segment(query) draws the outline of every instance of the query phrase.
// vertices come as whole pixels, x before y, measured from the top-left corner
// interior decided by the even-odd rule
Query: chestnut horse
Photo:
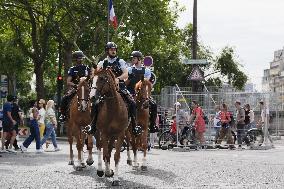
[[[133,135],[131,131],[131,125],[129,125],[129,129],[126,133],[126,139],[128,144],[131,144],[134,155],[134,159],[133,164],[130,156],[129,145],[128,145],[127,150],[127,164],[132,165],[133,165],[134,168],[138,168],[137,155],[137,150],[142,150],[144,154],[143,155],[141,170],[146,171],[147,169],[146,155],[148,147],[147,136],[148,136],[149,114],[149,102],[148,100],[151,94],[152,86],[151,82],[147,80],[141,79],[135,86],[135,90],[136,94],[134,98],[135,98],[137,109],[137,124],[141,126],[142,128],[142,134],[137,136]]]
[[[107,68],[99,71],[97,74],[98,77],[96,82],[97,92],[101,97],[102,101],[100,102],[97,123],[97,128],[95,136],[96,138],[96,144],[98,151],[98,164],[97,175],[101,178],[104,174],[107,177],[114,177],[113,180],[112,185],[115,186],[119,185],[118,172],[120,156],[120,150],[125,136],[125,132],[128,126],[128,112],[126,104],[121,96],[117,91],[117,86],[115,82],[115,76],[109,68]],[[110,163],[111,153],[113,148],[114,142],[116,151],[114,155],[115,167],[114,173],[110,168]],[[105,163],[105,173],[102,168],[102,155],[101,151],[103,147],[103,159]]]
[[[83,131],[84,127],[91,122],[90,105],[90,100],[89,95],[90,91],[89,84],[89,77],[82,77],[78,85],[76,95],[72,99],[70,104],[70,108],[69,119],[67,120],[68,134],[68,141],[70,145],[70,158],[69,165],[74,165],[74,159],[73,161],[74,156],[72,146],[73,140],[73,136],[76,138],[77,144],[76,146],[78,151],[78,164],[75,168],[78,170],[82,170],[85,166],[83,158],[83,147],[86,136],[88,140],[88,144],[87,146],[89,154],[86,163],[91,166],[94,162],[92,156],[93,141],[91,135],[86,135]]]

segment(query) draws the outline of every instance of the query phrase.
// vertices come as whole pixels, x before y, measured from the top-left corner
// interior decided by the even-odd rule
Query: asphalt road
[[[126,164],[126,152],[121,152],[120,174],[121,186],[112,188],[216,188],[267,188],[271,189],[278,188],[284,189],[284,140],[279,140],[274,143],[276,148],[268,150],[203,150],[196,151],[182,152],[154,149],[148,153],[148,171],[134,170]],[[35,154],[35,142],[31,145],[28,152],[22,153],[1,153],[0,162],[0,188],[58,188],[110,188],[112,179],[104,177],[100,178],[96,175],[97,161],[97,153],[93,152],[94,163],[92,166],[88,166],[82,171],[75,171],[73,166],[68,165],[68,160],[69,147],[66,141],[59,141],[59,146],[62,150],[58,152],[51,151],[52,147],[49,147],[50,151],[39,154]],[[140,162],[143,154],[139,153]],[[85,159],[87,158],[87,153],[84,153]],[[112,160],[111,167],[115,164]]]

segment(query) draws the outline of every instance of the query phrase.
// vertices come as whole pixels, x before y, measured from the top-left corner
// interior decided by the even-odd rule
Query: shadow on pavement
[[[150,167],[147,167],[148,170],[146,171],[142,171],[139,167],[139,170],[133,170],[129,172],[135,175],[142,175],[146,176],[153,177],[157,178],[167,183],[171,183],[175,182],[174,178],[178,177],[175,175],[176,174],[170,171],[167,171],[159,169],[154,169]]]
[[[117,188],[121,188],[125,189],[130,188],[145,188],[149,189],[154,188],[140,183],[134,182],[127,180],[125,180],[121,177],[119,177],[120,182],[120,186],[113,187],[112,184],[113,178],[107,178],[103,176],[102,178],[98,177],[96,173],[97,173],[96,169],[93,168],[95,167],[88,167],[82,171],[75,171],[75,170],[69,174],[85,177],[91,177],[96,183],[93,184],[97,186],[97,187],[108,188],[112,188],[110,187]]]

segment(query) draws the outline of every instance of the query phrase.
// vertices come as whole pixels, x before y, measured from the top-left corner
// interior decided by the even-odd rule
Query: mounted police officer
[[[117,45],[113,42],[108,42],[105,46],[105,51],[107,55],[107,57],[103,60],[98,63],[97,68],[98,69],[110,67],[112,70],[116,78],[116,83],[119,84],[119,92],[128,106],[129,114],[132,121],[132,131],[134,135],[138,135],[141,134],[142,130],[141,126],[138,126],[136,120],[136,104],[129,92],[128,92],[124,82],[128,77],[128,72],[126,62],[122,59],[120,59],[117,55]],[[96,129],[96,124],[98,112],[99,105],[98,96],[99,94],[93,98],[92,112],[92,116],[93,120],[91,124],[91,128],[90,133],[94,133]]]
[[[90,73],[90,68],[86,65],[83,64],[83,59],[84,61],[85,56],[82,51],[76,51],[72,53],[72,60],[76,62],[76,65],[70,68],[68,72],[67,82],[67,86],[68,88],[67,92],[63,97],[61,101],[61,115],[59,119],[62,122],[66,121],[67,116],[69,111],[69,105],[71,101],[71,100],[76,93],[76,89],[81,77],[87,77]]]
[[[128,67],[128,79],[127,84],[128,82],[127,88],[129,92],[133,95],[135,95],[135,87],[136,83],[142,79],[146,79],[146,80],[150,81],[152,75],[150,69],[143,66],[142,65],[142,60],[143,56],[141,52],[139,51],[133,51],[131,54],[131,60],[133,65],[130,67]],[[150,123],[149,128],[151,133],[152,132],[153,133],[158,131],[158,129],[155,124],[157,116],[157,106],[154,100],[150,97],[149,99],[149,103],[150,107],[149,106],[150,120],[149,118]]]

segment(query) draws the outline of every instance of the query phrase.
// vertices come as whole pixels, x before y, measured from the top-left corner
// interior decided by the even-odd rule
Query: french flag
[[[115,14],[112,0],[109,0],[109,19],[115,29],[116,29],[118,25],[116,15]]]

